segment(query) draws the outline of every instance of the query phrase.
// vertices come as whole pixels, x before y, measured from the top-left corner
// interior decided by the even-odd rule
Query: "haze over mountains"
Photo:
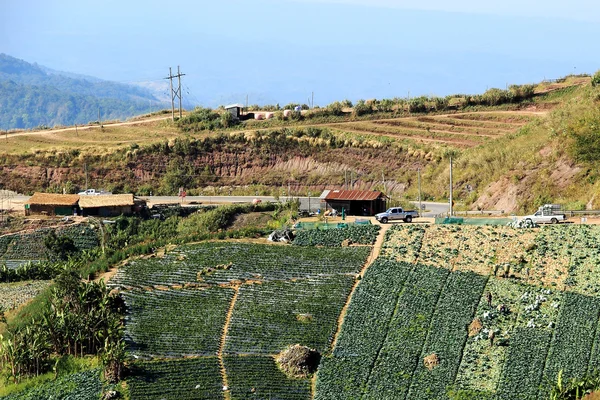
[[[17,59],[5,54],[0,54],[0,129],[26,129],[44,126],[50,127],[60,125],[86,124],[91,121],[97,121],[99,109],[101,120],[121,119],[156,110],[169,106],[168,93],[163,93],[159,90],[150,90],[146,88],[107,81],[92,77],[53,70],[49,68]]]

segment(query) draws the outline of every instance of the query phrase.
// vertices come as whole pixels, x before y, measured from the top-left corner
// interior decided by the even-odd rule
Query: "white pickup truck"
[[[537,224],[541,224],[548,223],[555,224],[566,221],[566,217],[561,211],[560,205],[550,204],[546,204],[546,205],[539,207],[537,212],[531,215],[524,216],[522,219],[526,221],[530,221]]]
[[[413,218],[417,218],[419,216],[418,211],[410,210],[412,211],[406,211],[399,207],[391,207],[387,211],[375,215],[376,219],[382,223],[386,223],[392,220],[402,220],[408,223],[412,222]]]

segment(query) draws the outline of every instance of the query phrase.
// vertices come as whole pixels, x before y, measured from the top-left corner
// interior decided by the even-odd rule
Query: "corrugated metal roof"
[[[225,106],[225,109],[238,108],[244,108],[244,105],[237,103],[236,104],[232,104]]]
[[[28,200],[26,204],[35,205],[44,205],[67,206],[72,206],[77,205],[80,196],[75,194],[57,194],[47,193],[35,192],[33,196]]]
[[[386,195],[379,191],[348,190],[333,190],[324,196],[324,200],[347,200],[366,201],[370,201],[375,200]]]
[[[119,194],[117,195],[97,195],[81,196],[79,199],[79,204],[80,208],[84,209],[88,208],[107,207],[129,206],[133,206],[134,204],[133,194]]]

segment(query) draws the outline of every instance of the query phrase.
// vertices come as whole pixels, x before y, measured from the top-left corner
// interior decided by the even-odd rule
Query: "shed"
[[[75,194],[58,194],[35,192],[33,196],[25,203],[25,207],[26,215],[36,214],[51,215],[73,215],[78,209],[78,201],[80,196]]]
[[[386,210],[386,206],[387,196],[379,191],[349,190],[325,190],[320,197],[323,208],[334,209],[340,212],[344,209],[346,214],[350,215],[371,216]]]
[[[225,106],[225,110],[230,113],[235,120],[240,120],[242,115],[242,111],[244,107],[242,104],[236,103],[237,104],[232,104]]]
[[[79,207],[81,208],[83,216],[96,215],[106,217],[125,215],[132,215],[134,204],[134,198],[133,194],[118,194],[116,195],[104,195],[80,196],[79,201]]]

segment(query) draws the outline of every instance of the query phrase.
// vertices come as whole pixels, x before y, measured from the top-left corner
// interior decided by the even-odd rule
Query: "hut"
[[[134,198],[133,194],[118,194],[116,195],[106,195],[84,196],[80,196],[79,201],[79,206],[84,216],[96,216],[109,217],[123,215],[131,215],[133,212],[134,202]]]
[[[226,106],[225,105],[225,110],[231,114],[235,121],[236,120],[240,120],[242,115],[242,111],[244,107],[242,104],[231,104]]]
[[[335,209],[339,214],[343,209],[347,215],[367,216],[371,216],[386,210],[386,206],[387,196],[379,191],[349,190],[326,190],[320,195],[321,203],[321,208],[330,209]]]
[[[58,194],[35,192],[33,196],[25,203],[25,209],[26,215],[72,215],[78,213],[78,203],[80,196],[75,194]]]

